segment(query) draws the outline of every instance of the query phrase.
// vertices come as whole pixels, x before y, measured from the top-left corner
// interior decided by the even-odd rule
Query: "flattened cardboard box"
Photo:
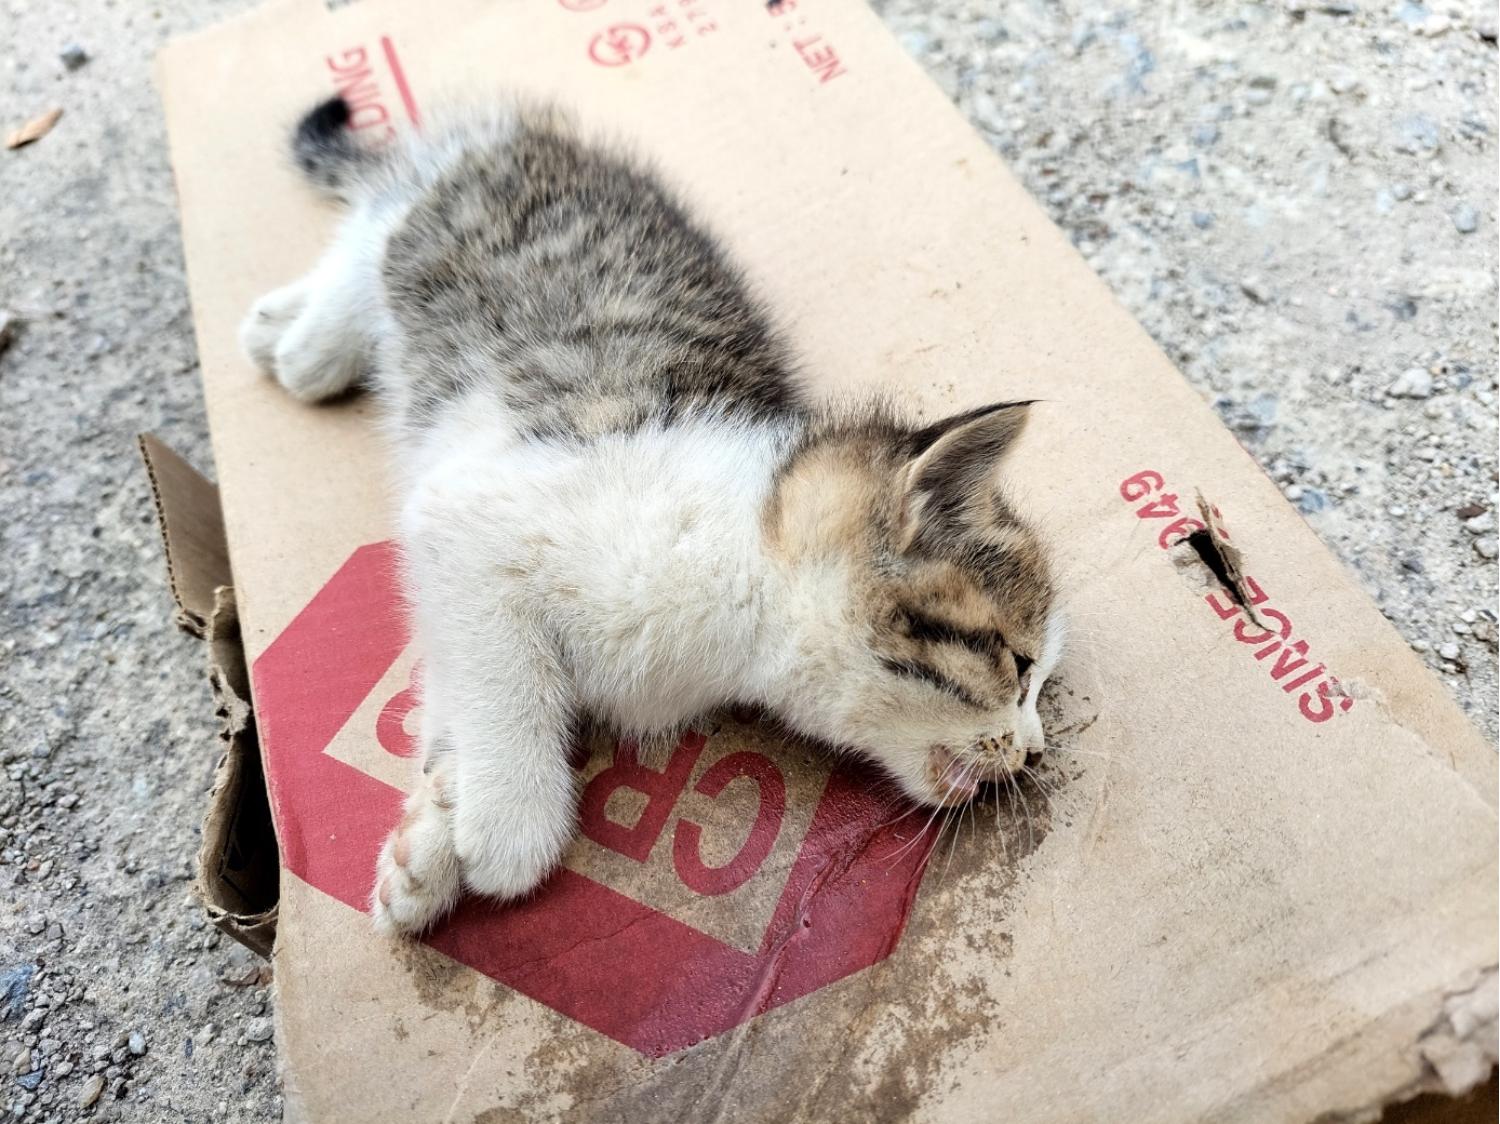
[[[285,0],[167,48],[161,69],[225,525],[282,863],[275,973],[289,1117],[312,1120],[689,1119],[1288,1120],[1357,1116],[1430,1087],[1459,1091],[1487,1076],[1495,1052],[1496,758],[1299,518],[987,149],[856,0],[528,0],[336,5]],[[239,358],[234,326],[253,298],[309,268],[335,220],[298,181],[283,151],[287,127],[310,102],[338,88],[371,134],[414,127],[449,94],[517,89],[560,97],[593,128],[628,138],[658,164],[745,264],[823,390],[892,386],[934,415],[1001,398],[1043,399],[1015,462],[1015,484],[1057,546],[1077,638],[1050,696],[1054,754],[1045,792],[993,800],[939,839],[878,796],[868,776],[730,714],[716,717],[651,766],[599,744],[581,767],[583,836],[537,899],[509,910],[472,902],[421,946],[377,941],[362,913],[379,841],[398,816],[419,696],[392,576],[389,497],[369,400],[300,407]],[[1219,554],[1193,497],[1210,496],[1246,570],[1234,597],[1213,576]]]

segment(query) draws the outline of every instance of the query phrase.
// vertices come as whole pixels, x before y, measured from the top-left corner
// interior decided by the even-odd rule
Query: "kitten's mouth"
[[[947,807],[954,807],[967,803],[975,797],[982,780],[982,769],[976,764],[963,762],[944,747],[936,747],[928,755],[927,778],[935,795],[935,803]]]
[[[1024,766],[1033,766],[1041,761],[1042,750],[1028,750],[1012,767],[1000,761],[988,762],[962,759],[946,748],[938,746],[929,751],[927,762],[927,780],[933,795],[932,802],[942,807],[956,807],[975,799],[981,786],[1003,782]]]

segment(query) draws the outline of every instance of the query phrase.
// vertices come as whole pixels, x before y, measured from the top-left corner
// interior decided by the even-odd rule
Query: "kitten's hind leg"
[[[255,303],[240,325],[239,339],[243,352],[258,367],[269,374],[275,375],[275,356],[277,345],[287,330],[306,305],[308,280],[306,278],[269,292]]]
[[[298,281],[268,294],[255,304],[240,326],[240,344],[251,361],[273,376],[295,397],[312,403],[349,391],[367,372],[371,362],[376,325],[382,313],[379,292],[379,263],[388,226],[359,211],[348,218],[338,237],[311,272]]]
[[[387,935],[416,935],[428,929],[452,908],[461,893],[460,865],[453,843],[451,819],[451,781],[442,762],[449,756],[439,753],[428,765],[417,788],[408,798],[403,818],[387,839],[379,855],[370,907],[376,930]]]
[[[309,280],[310,294],[303,312],[293,321],[275,345],[274,372],[277,379],[291,394],[304,401],[316,402],[342,394],[354,386],[368,370],[370,359],[367,316],[358,293],[345,292],[340,287],[349,282],[343,276],[324,281],[321,266]]]

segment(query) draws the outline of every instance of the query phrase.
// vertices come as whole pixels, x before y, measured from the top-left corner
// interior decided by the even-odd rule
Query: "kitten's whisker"
[[[943,873],[939,880],[940,885],[945,880],[961,835],[964,818],[972,809],[972,800],[961,806],[958,821],[958,828],[954,831]],[[975,762],[964,769],[960,786],[965,788],[975,780],[978,766]]]
[[[1023,764],[1022,769],[1023,775],[1030,779],[1045,803],[1049,818],[1053,815],[1054,809],[1047,779],[1031,767]]]
[[[946,810],[940,805],[935,805],[932,809],[926,821],[920,830],[915,833],[910,840],[897,851],[888,865],[888,869],[896,864],[906,853],[912,847],[918,843],[931,828],[934,820]]]
[[[906,811],[895,817],[878,825],[875,830],[880,831],[891,827],[917,812],[920,810],[920,806],[913,804]]]
[[[1013,775],[1007,775],[1006,779],[1010,790],[1013,795],[1012,806],[1014,808],[1014,799],[1019,797],[1023,814],[1026,820],[1028,833],[1028,853],[1035,850],[1035,838],[1034,825],[1030,814],[1030,810]]]
[[[945,814],[942,826],[933,835],[933,841],[921,861],[921,866],[924,868],[930,862],[932,855],[940,843],[942,838],[943,830],[946,829],[949,819]],[[938,808],[940,812],[946,813],[950,809],[942,808]]]

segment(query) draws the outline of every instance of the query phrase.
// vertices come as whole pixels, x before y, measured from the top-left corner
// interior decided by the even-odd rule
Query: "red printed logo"
[[[588,52],[590,59],[598,65],[608,67],[617,67],[625,65],[643,56],[650,47],[651,37],[647,29],[635,24],[616,24],[597,34],[589,41]]]
[[[383,143],[392,140],[396,134],[387,91],[383,87],[387,78],[399,97],[407,118],[413,126],[420,126],[420,115],[394,44],[390,37],[379,38],[379,57],[365,45],[357,45],[326,56],[324,61],[337,92],[350,106],[349,128],[355,130],[375,130],[370,134]]]
[[[646,1055],[659,1057],[702,1041],[883,960],[897,945],[929,852],[915,821],[850,765],[786,768],[728,725],[719,735],[688,734],[669,752],[639,760],[632,746],[620,745],[575,763],[581,772],[580,835],[559,869],[532,899],[508,905],[470,898],[426,942],[441,952]],[[254,664],[257,715],[284,864],[291,873],[356,910],[366,908],[379,846],[401,815],[401,784],[410,782],[420,698],[390,543],[357,550]]]
[[[1353,708],[1355,701],[1321,661],[1314,664],[1306,638],[1293,639],[1293,623],[1281,609],[1264,607],[1271,596],[1246,572],[1237,597],[1224,588],[1206,593],[1203,598],[1221,621],[1235,621],[1232,631],[1235,641],[1254,649],[1253,657],[1287,696],[1295,695],[1300,715],[1309,722],[1322,723]],[[1134,506],[1137,519],[1162,521],[1156,544],[1165,552],[1198,536],[1219,537],[1227,543],[1230,537],[1218,507],[1210,507],[1199,495],[1199,518],[1181,513],[1178,494],[1167,491],[1167,480],[1155,470],[1145,469],[1123,480],[1118,488],[1121,498]],[[1212,535],[1204,520],[1213,521]]]

